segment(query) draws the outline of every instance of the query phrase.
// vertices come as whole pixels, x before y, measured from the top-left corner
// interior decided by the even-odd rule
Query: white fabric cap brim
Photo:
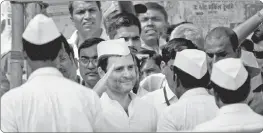
[[[241,60],[240,59],[228,58],[219,61],[213,65],[211,77],[211,81],[212,81],[219,86],[225,89],[234,91],[236,90],[244,84],[248,76],[248,73],[243,65]]]
[[[29,22],[22,36],[24,39],[33,44],[37,45],[41,45],[45,44],[54,40],[60,36],[61,36],[61,34],[58,29],[56,25],[52,19],[42,14],[38,14]]]
[[[207,68],[206,53],[205,53],[202,51],[194,49],[186,49],[180,52],[177,52],[174,62],[174,66],[175,66],[182,70],[190,75],[191,75],[197,79],[201,79],[207,72]]]
[[[121,39],[109,40],[100,42],[97,46],[97,48],[98,58],[104,55],[118,55],[125,56],[130,54],[130,50],[129,49],[128,44],[122,37]]]

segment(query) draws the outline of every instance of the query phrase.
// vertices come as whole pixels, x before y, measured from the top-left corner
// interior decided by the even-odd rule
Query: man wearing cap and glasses
[[[92,132],[95,128],[94,124],[101,111],[100,101],[96,93],[68,79],[64,78],[61,72],[55,67],[60,63],[58,55],[63,45],[63,39],[62,35],[58,30],[53,20],[42,14],[38,14],[28,24],[22,36],[24,52],[25,57],[33,72],[31,74],[26,82],[21,86],[7,92],[1,99],[1,130],[5,132]]]
[[[246,103],[246,98],[248,97],[250,90],[250,78],[248,73],[240,59],[231,58],[227,58],[219,61],[213,65],[211,77],[211,85],[214,90],[214,96],[217,104],[220,109],[216,117],[213,119],[197,126],[195,130],[196,131],[223,132],[259,132],[263,130],[263,117],[254,112]]]
[[[176,94],[179,99],[178,101],[170,106],[164,111],[159,120],[157,130],[158,132],[177,131],[188,131],[193,129],[197,125],[210,120],[215,117],[218,108],[213,97],[207,92],[206,88],[209,82],[209,73],[207,69],[206,53],[202,51],[194,49],[187,49],[176,53],[175,59],[173,65],[174,65],[173,70],[174,77],[174,81],[177,82]]]
[[[106,91],[102,94],[101,99],[103,113],[101,113],[105,116],[98,120],[99,128],[98,126],[98,131],[120,132],[120,131],[141,132],[156,132],[157,114],[155,108],[149,104],[139,99],[135,94],[131,93],[136,81],[135,65],[134,61],[134,57],[132,56],[127,43],[124,39],[117,39],[115,40],[110,40],[101,42],[97,45],[98,55],[98,71],[100,76],[105,82],[107,87]]]

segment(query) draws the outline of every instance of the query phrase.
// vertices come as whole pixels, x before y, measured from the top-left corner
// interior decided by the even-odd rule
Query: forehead
[[[114,38],[116,39],[122,37],[133,37],[140,36],[139,32],[139,28],[137,26],[133,25],[132,26],[126,27],[119,27],[121,28],[117,29],[116,34]]]
[[[225,51],[229,49],[232,49],[232,46],[230,42],[229,38],[225,37],[226,36],[218,37],[212,37],[214,36],[210,37],[206,39],[204,47],[206,52],[209,53],[214,53],[221,52]]]
[[[94,45],[89,47],[83,48],[80,50],[80,56],[90,56],[88,57],[92,56],[96,56],[97,54],[97,44]]]
[[[79,8],[94,7],[98,7],[96,1],[73,1],[72,3],[73,11],[75,8]]]
[[[134,65],[134,63],[133,59],[131,55],[126,55],[128,56],[115,57],[117,56],[109,57],[108,62],[108,66],[106,67],[112,66],[110,65],[114,64],[116,68],[117,67],[125,66]]]
[[[163,17],[164,19],[164,15],[158,10],[152,9],[148,9],[146,13],[143,13],[139,14],[139,18],[142,17]]]

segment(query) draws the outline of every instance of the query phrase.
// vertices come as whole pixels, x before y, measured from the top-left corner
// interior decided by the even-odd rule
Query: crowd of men
[[[182,131],[205,132],[263,132],[263,80],[262,76],[263,70],[262,56],[263,52],[263,26],[259,25],[253,33],[252,37],[242,42],[235,32],[231,29],[226,27],[217,27],[210,31],[204,37],[202,29],[192,22],[184,22],[174,25],[168,23],[168,15],[163,6],[154,2],[134,5],[136,14],[120,11],[116,8],[106,15],[102,14],[100,1],[74,1],[69,3],[70,18],[74,22],[76,30],[68,40],[61,34],[52,18],[42,14],[38,14],[30,21],[22,35],[24,57],[32,70],[27,80],[19,87],[10,89],[8,83],[5,73],[1,72],[1,131],[6,132],[121,132],[178,132]],[[254,15],[255,21],[263,21],[263,9]]]

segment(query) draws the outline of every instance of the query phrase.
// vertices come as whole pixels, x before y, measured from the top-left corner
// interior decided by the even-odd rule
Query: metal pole
[[[22,36],[24,29],[24,10],[23,3],[19,2],[11,1],[12,13],[12,49],[10,59],[10,65],[9,70],[11,74],[10,87],[10,88],[14,88],[20,86],[22,83],[22,64],[23,60],[22,47]]]

